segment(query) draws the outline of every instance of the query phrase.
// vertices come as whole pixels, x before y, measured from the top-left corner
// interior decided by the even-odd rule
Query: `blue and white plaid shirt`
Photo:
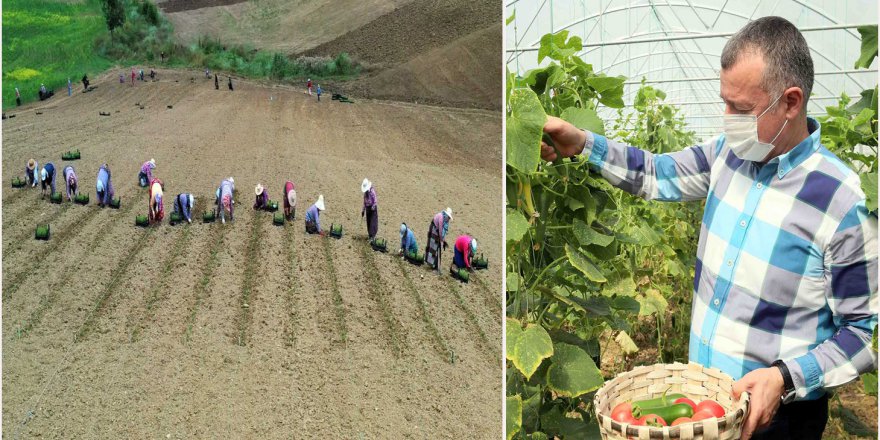
[[[820,125],[808,117],[809,136],[790,151],[762,165],[738,159],[726,145],[723,134],[705,145],[658,155],[611,141],[600,135],[588,132],[583,154],[611,184],[643,198],[666,201],[706,200],[697,253],[689,350],[690,360],[724,371],[736,379],[757,368],[768,367],[775,359],[783,359],[791,372],[799,401],[820,398],[827,388],[839,386],[856,379],[860,373],[874,370],[877,357],[869,345],[876,320],[878,280],[877,219],[868,212],[858,176],[820,143]]]

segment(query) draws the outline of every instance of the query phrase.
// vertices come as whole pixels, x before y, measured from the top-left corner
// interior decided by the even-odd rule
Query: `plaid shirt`
[[[689,350],[690,360],[720,369],[736,379],[755,369],[769,366],[775,359],[783,359],[791,372],[799,401],[820,398],[827,388],[839,386],[856,379],[860,373],[874,370],[877,357],[870,345],[877,308],[877,219],[868,213],[858,175],[820,144],[820,126],[814,119],[808,119],[809,136],[793,149],[763,165],[737,158],[726,145],[723,134],[706,144],[659,156],[611,141],[598,134],[588,133],[583,155],[612,184],[640,197],[665,201],[706,200],[697,253]]]

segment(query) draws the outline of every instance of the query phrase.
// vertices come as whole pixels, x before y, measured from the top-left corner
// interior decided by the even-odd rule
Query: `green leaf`
[[[873,396],[878,396],[878,377],[877,372],[869,372],[871,373],[866,373],[861,376],[862,381],[866,394]]]
[[[548,436],[542,432],[535,432],[529,435],[529,440],[549,440]]]
[[[522,421],[522,400],[520,395],[506,396],[506,430],[507,440],[511,440],[521,429]]]
[[[546,34],[541,38],[540,47],[538,53],[538,63],[541,63],[545,57],[549,57],[554,60],[560,61],[573,55],[582,49],[582,42],[581,38],[577,36],[572,36],[567,42],[568,31],[564,30],[554,34]]]
[[[877,26],[864,26],[857,29],[861,35],[861,54],[854,67],[857,68],[869,68],[874,59],[878,54],[878,30]]]
[[[607,280],[600,270],[587,256],[577,249],[567,244],[565,246],[565,250],[571,264],[585,275],[590,280],[597,283],[605,283]]]
[[[601,373],[590,356],[584,351],[578,347],[563,343],[556,343],[554,347],[554,353],[551,359],[547,374],[547,383],[549,388],[561,396],[574,397],[597,390],[603,385],[604,381]]]
[[[587,108],[569,107],[564,110],[561,115],[561,119],[565,120],[578,128],[588,130],[592,132],[604,135],[604,124],[595,111],[595,110]]]
[[[518,273],[514,272],[508,272],[506,279],[506,290],[509,292],[517,292],[519,289],[522,282],[522,278]]]
[[[506,220],[507,242],[511,242],[518,243],[529,230],[529,224],[524,215],[520,211],[508,208],[506,211]]]
[[[512,360],[516,343],[523,332],[520,322],[511,318],[506,318],[505,334],[506,336],[506,357],[508,360]]]
[[[506,20],[505,25],[508,25],[515,20],[516,15],[516,11],[515,8],[513,12]]]
[[[549,357],[553,354],[553,347],[551,339],[549,335],[544,328],[536,324],[528,324],[525,330],[518,336],[512,352],[509,358],[526,379],[530,379],[540,365],[543,360]]]
[[[611,108],[623,108],[625,104],[622,98],[623,94],[623,88],[619,89],[612,89],[601,94],[599,100],[599,102]]]
[[[623,296],[619,296],[614,298],[611,302],[611,307],[618,310],[634,313],[638,313],[640,309],[640,303],[635,299],[631,297]]]
[[[624,276],[616,280],[610,282],[603,287],[602,294],[606,296],[610,296],[614,295],[626,297],[631,297],[637,294],[637,287],[634,281],[630,275],[624,275]],[[639,309],[637,305],[635,309]]]
[[[509,104],[512,111],[507,118],[506,135],[506,145],[507,163],[518,170],[527,173],[534,173],[540,161],[540,144],[544,125],[546,121],[546,115],[540,102],[534,92],[529,89],[517,89],[511,95]]]
[[[869,212],[876,213],[878,206],[878,175],[877,171],[872,173],[868,173],[860,174],[861,187],[866,196],[866,206]]]
[[[645,295],[639,295],[635,298],[640,304],[639,316],[649,316],[655,314],[664,314],[668,306],[668,302],[662,295],[660,292],[654,289],[648,289]]]
[[[566,440],[572,439],[583,440],[597,440],[601,439],[598,426],[592,419],[585,421],[580,418],[568,418],[558,406],[550,409],[542,415],[541,420],[542,430],[551,435],[555,435]]]
[[[610,244],[614,239],[614,237],[602,234],[592,229],[584,222],[578,219],[573,219],[573,233],[583,247],[594,244],[604,247]]]
[[[602,316],[606,316],[610,314],[610,307],[606,298],[602,297],[589,297],[585,299],[572,294],[569,298],[589,312],[595,315]]]
[[[622,76],[615,77],[601,76],[595,76],[586,79],[586,83],[600,94],[606,91],[616,88],[620,88],[621,91],[626,78]]]

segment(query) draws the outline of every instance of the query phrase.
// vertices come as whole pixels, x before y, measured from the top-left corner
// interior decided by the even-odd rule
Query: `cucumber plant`
[[[507,76],[507,254],[506,269],[508,437],[529,438],[548,436],[579,438],[597,433],[591,402],[592,394],[605,382],[597,363],[600,357],[599,336],[608,331],[618,332],[618,341],[629,350],[635,349],[629,334],[637,315],[664,314],[667,302],[660,290],[636,281],[635,274],[652,269],[643,263],[664,264],[656,255],[689,247],[688,253],[695,255],[696,245],[684,239],[674,247],[664,242],[662,225],[652,225],[649,206],[610,186],[582,158],[558,159],[551,164],[540,160],[540,145],[547,114],[559,117],[581,128],[605,135],[605,125],[596,112],[600,105],[621,110],[624,78],[596,73],[590,65],[574,54],[581,50],[581,39],[564,31],[542,37],[537,61],[551,60],[546,66],[527,72],[524,77]],[[659,103],[664,95],[658,90],[643,87],[636,114],[618,124],[616,136],[658,152],[679,149],[691,140],[674,108]],[[663,267],[686,278],[685,262]],[[689,232],[684,226],[678,239]],[[645,251],[645,243],[656,248]],[[684,217],[685,226],[694,220]]]

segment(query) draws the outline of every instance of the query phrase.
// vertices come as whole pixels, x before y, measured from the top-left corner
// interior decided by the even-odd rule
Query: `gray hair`
[[[727,69],[734,65],[742,54],[748,52],[756,52],[761,54],[765,62],[765,70],[760,86],[772,96],[777,90],[781,91],[792,86],[801,88],[804,96],[804,110],[807,105],[814,81],[814,68],[809,48],[802,34],[792,23],[781,17],[769,16],[750,22],[729,39],[721,54],[721,69]]]

